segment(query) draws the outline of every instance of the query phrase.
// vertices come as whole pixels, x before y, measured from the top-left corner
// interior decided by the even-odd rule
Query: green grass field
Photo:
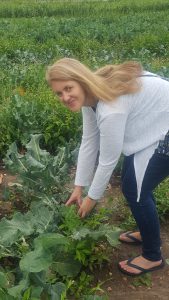
[[[32,91],[38,95],[44,92],[44,71],[45,67],[56,59],[65,56],[76,57],[94,68],[107,63],[114,63],[132,59],[140,60],[147,68],[165,72],[165,68],[169,66],[169,59],[168,55],[169,51],[169,4],[167,0],[121,1],[11,1],[9,0],[0,2],[0,33],[1,77],[3,88],[1,96],[2,102],[10,95],[13,89],[22,86],[26,89],[29,94]]]
[[[56,105],[55,100],[45,81],[45,71],[47,66],[59,58],[64,57],[74,57],[80,60],[95,69],[100,66],[105,64],[122,62],[126,60],[139,60],[143,65],[145,69],[152,70],[169,77],[169,4],[167,0],[145,0],[139,1],[135,0],[109,1],[51,1],[1,0],[0,3],[0,83],[2,87],[0,93],[0,124],[3,129],[3,136],[0,143],[0,156],[3,156],[7,145],[12,141],[19,138],[14,133],[17,117],[11,121],[11,103],[14,95],[18,94],[27,101],[37,102],[41,105]],[[52,139],[53,134],[49,134],[52,127],[54,132],[59,125],[58,117],[55,121],[51,117],[52,123],[51,125],[50,120],[46,126],[40,130],[46,133],[45,140],[50,142],[50,148],[54,147]],[[79,124],[77,120],[74,125],[75,131]],[[61,130],[62,137],[66,133]],[[57,125],[53,129],[53,122]],[[17,135],[22,136],[20,132]],[[27,113],[22,112],[22,115]]]

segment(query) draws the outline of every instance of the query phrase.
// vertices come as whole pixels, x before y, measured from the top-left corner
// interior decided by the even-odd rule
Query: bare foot
[[[141,236],[139,231],[135,232],[128,231],[128,232],[123,233],[119,236],[119,240],[125,242],[129,243],[133,243],[134,242],[130,237],[130,236],[135,238],[139,241],[141,242],[142,240]],[[129,236],[126,236],[126,234],[129,234]]]
[[[133,259],[131,263],[136,265],[137,266],[138,266],[147,270],[154,267],[160,266],[162,262],[162,259],[158,261],[150,261],[146,259],[140,255],[140,256],[137,257]],[[127,260],[126,260],[124,261],[119,262],[119,264],[120,268],[132,274],[139,274],[143,272],[133,267],[127,265]]]

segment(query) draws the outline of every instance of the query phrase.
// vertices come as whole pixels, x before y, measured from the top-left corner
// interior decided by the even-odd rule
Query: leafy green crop
[[[26,91],[23,87],[19,87],[18,92],[11,96],[7,105],[0,113],[0,124],[3,131],[0,143],[0,154],[3,155],[4,151],[11,142],[11,141],[15,141],[20,150],[24,149],[24,147],[30,139],[31,134],[38,134],[43,133],[43,139],[40,143],[52,153],[56,153],[59,146],[65,146],[71,143],[74,148],[78,141],[81,129],[79,126],[81,122],[80,119],[80,114],[76,114],[75,116],[58,103],[56,100],[50,103],[49,98],[47,103],[45,97],[48,98],[48,95],[43,95],[45,101],[35,99],[31,95],[31,99],[26,95]],[[19,95],[19,93],[23,93],[23,95]]]
[[[103,243],[109,244],[114,247],[118,244],[119,228],[106,224],[106,211],[101,211],[91,215],[85,220],[80,219],[75,206],[68,207],[63,204],[63,186],[68,178],[68,167],[71,161],[71,153],[66,148],[61,148],[56,156],[52,156],[45,150],[41,148],[39,143],[42,135],[31,135],[31,140],[25,147],[25,153],[20,154],[17,150],[16,144],[12,144],[5,159],[6,165],[11,171],[18,174],[16,183],[20,190],[21,195],[24,195],[28,202],[28,210],[25,214],[15,213],[11,219],[3,218],[0,222],[0,258],[9,257],[17,258],[13,272],[15,279],[12,287],[12,282],[3,290],[9,295],[18,300],[23,299],[36,299],[35,295],[47,297],[60,300],[65,299],[70,292],[77,288],[78,277],[81,282],[75,294],[76,297],[80,297],[87,288],[92,279],[84,270],[88,268],[92,271],[96,266],[101,267],[103,262],[108,260]],[[6,268],[2,274],[2,280],[5,281]],[[77,282],[73,283],[74,278]]]
[[[26,149],[25,154],[20,154],[17,149],[16,143],[13,143],[10,147],[4,160],[7,167],[14,173],[19,173],[18,179],[19,181],[18,188],[23,191],[26,197],[29,195],[39,198],[43,198],[47,202],[49,198],[56,193],[58,194],[62,192],[63,185],[66,181],[66,177],[68,170],[68,166],[71,160],[70,155],[68,149],[61,147],[56,156],[49,155],[51,154],[45,150],[41,149],[39,143],[42,137],[41,133],[37,135],[31,135],[31,139],[29,143],[25,145]],[[61,201],[58,199],[56,200],[59,202]]]
[[[141,61],[145,69],[169,76],[168,44],[169,36],[169,26],[168,1],[164,0],[120,1],[98,1],[97,6],[95,1],[59,1],[52,2],[45,0],[39,2],[32,0],[28,5],[27,1],[12,0],[14,1],[0,1],[0,82],[3,87],[0,92],[0,111],[3,111],[0,115],[0,123],[2,130],[0,145],[0,157],[4,156],[7,147],[11,142],[15,141],[20,145],[27,143],[30,134],[44,133],[45,147],[50,153],[55,153],[59,145],[64,145],[72,139],[77,143],[80,139],[81,127],[81,119],[79,114],[74,114],[57,105],[55,97],[51,93],[45,81],[45,71],[47,65],[62,57],[74,57],[79,59],[87,65],[94,69],[106,64],[117,63],[127,60],[137,60]],[[8,114],[4,113],[4,106],[7,107]]]

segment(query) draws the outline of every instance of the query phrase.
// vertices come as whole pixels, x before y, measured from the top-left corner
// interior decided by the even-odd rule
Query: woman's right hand
[[[76,204],[80,207],[82,203],[82,187],[80,186],[76,186],[73,191],[73,192],[68,200],[65,205],[67,206],[71,205],[75,203]]]

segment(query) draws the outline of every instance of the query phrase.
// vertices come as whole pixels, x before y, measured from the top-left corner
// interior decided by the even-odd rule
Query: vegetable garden
[[[121,230],[129,229],[136,226],[120,193],[116,196],[111,192],[105,202],[105,207],[101,205],[89,216],[82,221],[77,215],[76,206],[66,207],[64,203],[70,194],[71,190],[81,133],[81,113],[72,113],[59,104],[45,82],[45,73],[46,67],[57,59],[63,57],[75,57],[94,69],[107,63],[117,63],[127,60],[137,60],[141,61],[145,69],[169,77],[169,4],[167,0],[153,0],[131,1],[127,0],[91,1],[7,0],[0,2],[0,75],[1,86],[0,97],[0,124],[1,130],[0,147],[1,171],[12,174],[16,177],[12,184],[1,185],[2,206],[7,202],[12,203],[12,209],[7,216],[3,215],[0,224],[0,300],[67,300],[71,299],[94,300],[104,300],[113,299],[109,292],[114,288],[110,276],[100,282],[95,275],[111,264],[112,257],[118,250],[118,237]],[[155,192],[161,221],[166,227],[169,208],[169,179],[166,179]],[[114,181],[118,178],[121,166],[120,162],[116,169]],[[140,284],[145,285],[151,281],[149,277],[145,277]],[[111,282],[111,288],[104,290],[105,281]]]

